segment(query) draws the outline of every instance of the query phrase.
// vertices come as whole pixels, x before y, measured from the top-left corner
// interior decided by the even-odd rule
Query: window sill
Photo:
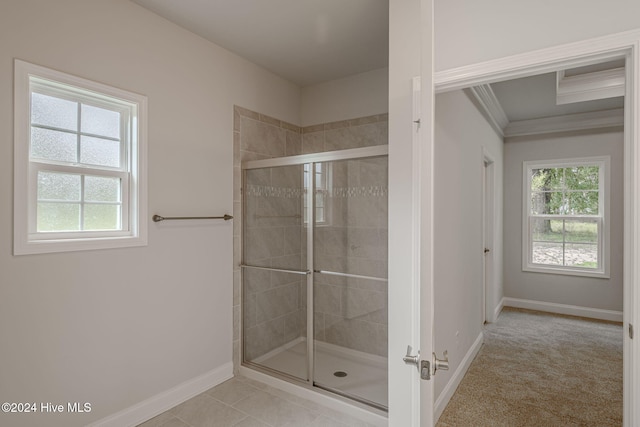
[[[16,240],[14,246],[14,255],[18,256],[23,255],[66,252],[107,249],[147,246],[147,241],[146,237],[140,236],[119,236],[117,237],[85,238],[80,239],[38,240],[20,241]]]
[[[589,271],[582,269],[573,269],[565,267],[541,266],[527,265],[522,268],[523,273],[524,272],[540,273],[547,274],[564,275],[582,277],[587,277],[603,279],[610,279],[610,274],[605,271]]]

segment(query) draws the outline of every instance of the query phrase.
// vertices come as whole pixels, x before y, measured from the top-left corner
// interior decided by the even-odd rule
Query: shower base
[[[322,342],[316,340],[314,361],[315,381],[316,385],[335,390],[354,397],[387,407],[388,403],[387,359],[383,357],[369,354]],[[302,379],[306,379],[307,342],[305,338],[299,338],[254,360],[253,362],[280,372]]]

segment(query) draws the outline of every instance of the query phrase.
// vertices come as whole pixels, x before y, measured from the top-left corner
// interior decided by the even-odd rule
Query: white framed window
[[[14,255],[137,246],[146,245],[146,97],[15,59],[14,160]]]
[[[538,162],[539,161],[523,162],[523,270],[527,271],[609,278],[609,205],[610,157],[591,157]]]

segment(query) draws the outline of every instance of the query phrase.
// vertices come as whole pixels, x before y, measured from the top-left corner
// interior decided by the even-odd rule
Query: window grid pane
[[[589,269],[598,269],[598,250],[596,244],[566,244],[565,253],[565,266],[572,267],[579,267]]]
[[[119,168],[123,167],[121,134],[122,130],[122,112],[105,108],[96,107],[85,103],[67,100],[59,97],[32,92],[31,113],[31,133],[30,158],[75,164],[77,163],[102,167]]]
[[[84,104],[82,104],[81,117],[81,132],[84,134],[89,134],[117,139],[120,140],[120,124],[121,120],[119,112]]]
[[[85,176],[84,200],[88,202],[121,202],[121,179],[114,177],[90,176]]]
[[[79,202],[81,199],[81,176],[76,174],[67,174],[42,171],[38,173],[37,196],[37,201],[74,201]]]
[[[540,265],[575,267],[590,269],[598,269],[600,265],[598,254],[599,250],[601,217],[597,219],[581,218],[573,218],[553,219],[532,217],[530,226],[531,257],[530,262]]]
[[[104,166],[116,168],[120,166],[120,141],[86,136],[81,136],[80,151],[80,163],[88,165]]]
[[[37,202],[37,232],[81,231],[80,220],[80,203],[65,203],[43,202]]]
[[[54,130],[32,126],[31,131],[31,157],[39,159],[73,163],[77,162],[77,135],[73,133]]]
[[[38,171],[36,222],[36,232],[52,232],[122,230],[122,180],[117,177],[110,177],[42,171]]]
[[[78,127],[78,103],[57,97],[34,92],[31,93],[31,123],[37,125],[73,131],[76,131]]]
[[[117,204],[103,204],[87,203],[84,204],[83,217],[83,230],[88,231],[113,230],[121,230],[121,207]]]
[[[565,183],[566,189],[577,190],[593,190],[597,191],[599,187],[599,166],[574,166],[576,167],[564,168]]]
[[[562,266],[563,264],[563,243],[543,242],[532,242],[532,259],[535,264],[545,265]]]

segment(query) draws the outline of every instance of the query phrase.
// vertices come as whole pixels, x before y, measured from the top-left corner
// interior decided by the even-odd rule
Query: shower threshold
[[[315,385],[359,400],[371,402],[376,406],[386,408],[388,404],[387,358],[358,351],[316,340],[314,360]],[[284,373],[297,378],[306,378],[306,354],[307,347],[306,338],[300,337],[252,361],[261,366]]]

